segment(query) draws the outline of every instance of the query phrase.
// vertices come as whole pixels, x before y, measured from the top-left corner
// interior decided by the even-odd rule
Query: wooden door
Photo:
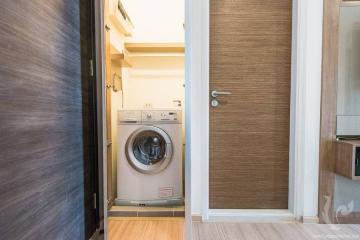
[[[111,115],[112,117],[111,108],[112,81],[111,74],[111,52],[110,39],[109,6],[109,0],[104,0],[105,4],[104,5],[105,27],[104,25],[105,33],[104,39],[105,47],[105,70],[106,80],[105,84],[106,94],[106,128],[107,150],[107,191],[108,209],[112,206],[114,199],[113,193],[112,178],[113,165],[112,162],[112,126]]]
[[[94,182],[95,140],[93,130],[97,128],[94,122],[94,80],[90,71],[90,64],[92,56],[92,40],[91,1],[81,0],[34,0],[30,1],[2,0],[0,6],[0,147],[0,239],[89,239],[96,229],[94,202]]]
[[[292,0],[257,1],[251,0],[211,0],[210,10],[210,90],[225,91],[231,92],[231,95],[221,95],[216,98],[219,102],[219,107],[210,107],[210,190],[209,205],[211,209],[288,209],[289,130],[291,63],[292,11]]]

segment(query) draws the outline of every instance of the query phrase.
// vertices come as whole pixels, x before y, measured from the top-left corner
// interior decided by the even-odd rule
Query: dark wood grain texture
[[[210,6],[210,90],[231,91],[231,96],[219,97],[220,107],[210,109],[210,209],[288,209],[289,135],[291,64],[292,14],[292,0],[261,1],[241,0],[237,1],[229,0],[222,1],[212,0]]]
[[[89,40],[87,31],[80,28],[88,27],[90,23],[86,24],[89,15],[81,13],[88,10],[89,1],[71,0],[26,1],[16,0],[2,0],[0,4],[0,147],[0,238],[9,240],[30,239],[85,239],[94,231],[94,220],[88,221],[95,213],[88,208],[94,204],[90,188],[94,170],[90,163],[93,146],[93,133],[88,132],[94,122],[91,116],[91,86],[88,73]]]
[[[342,224],[356,224],[360,224],[360,212],[353,212],[355,213],[351,213],[345,216],[339,215],[341,216],[337,216],[337,223]],[[360,229],[359,226],[360,225],[357,225],[357,228]]]
[[[95,63],[95,31],[94,6],[92,0],[79,0],[80,24],[81,69],[82,101],[82,119],[83,125],[82,132],[83,150],[84,184],[85,238],[89,239],[99,227],[100,217],[99,196],[100,198],[98,176],[99,169],[97,157],[98,153],[97,149],[97,139],[96,95],[97,87]],[[90,58],[93,62],[92,70],[90,70]],[[94,195],[96,195],[96,200],[94,200]],[[94,208],[96,203],[96,209]]]
[[[324,0],[323,47],[323,53],[321,107],[320,147],[320,155],[319,159],[320,163],[319,182],[319,217],[321,222],[326,223],[330,223],[334,222],[333,207],[335,176],[335,160],[336,148],[335,144],[336,140],[336,107],[337,75],[338,53],[339,12],[339,9],[341,0]]]
[[[339,174],[352,180],[360,180],[360,176],[355,176],[355,168],[356,152],[356,148],[360,148],[360,140],[342,140],[336,142],[336,154],[335,163],[336,167],[335,169],[337,174]]]

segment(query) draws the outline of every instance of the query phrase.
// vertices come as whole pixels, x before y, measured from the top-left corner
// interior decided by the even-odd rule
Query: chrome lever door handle
[[[231,92],[226,92],[213,90],[212,92],[211,90],[211,96],[214,98],[218,97],[220,95],[231,95]]]

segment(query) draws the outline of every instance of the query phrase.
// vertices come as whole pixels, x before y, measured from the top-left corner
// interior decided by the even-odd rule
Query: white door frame
[[[293,0],[293,25],[292,58],[290,129],[289,210],[215,210],[209,209],[209,65],[209,0],[200,0],[196,1],[186,0],[186,46],[187,50],[186,57],[186,95],[188,123],[187,128],[187,152],[192,166],[195,166],[195,161],[200,161],[198,169],[190,166],[190,162],[186,162],[188,171],[192,171],[193,179],[201,177],[201,186],[195,189],[194,185],[191,190],[193,195],[198,194],[201,188],[201,216],[203,221],[231,219],[236,220],[259,220],[267,217],[269,221],[288,220],[299,220],[306,217],[317,218],[318,190],[318,163],[320,120],[320,102],[322,35],[322,22],[323,0]],[[187,193],[190,192],[187,185]]]

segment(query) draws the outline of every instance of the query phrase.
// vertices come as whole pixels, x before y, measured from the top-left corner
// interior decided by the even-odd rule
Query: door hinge
[[[108,31],[110,31],[110,27],[106,24],[105,26],[105,30]]]
[[[93,59],[90,59],[89,62],[89,73],[92,78],[94,75],[94,70]]]
[[[94,207],[93,205],[94,209],[97,209],[97,194],[95,193],[93,193],[93,197]]]

